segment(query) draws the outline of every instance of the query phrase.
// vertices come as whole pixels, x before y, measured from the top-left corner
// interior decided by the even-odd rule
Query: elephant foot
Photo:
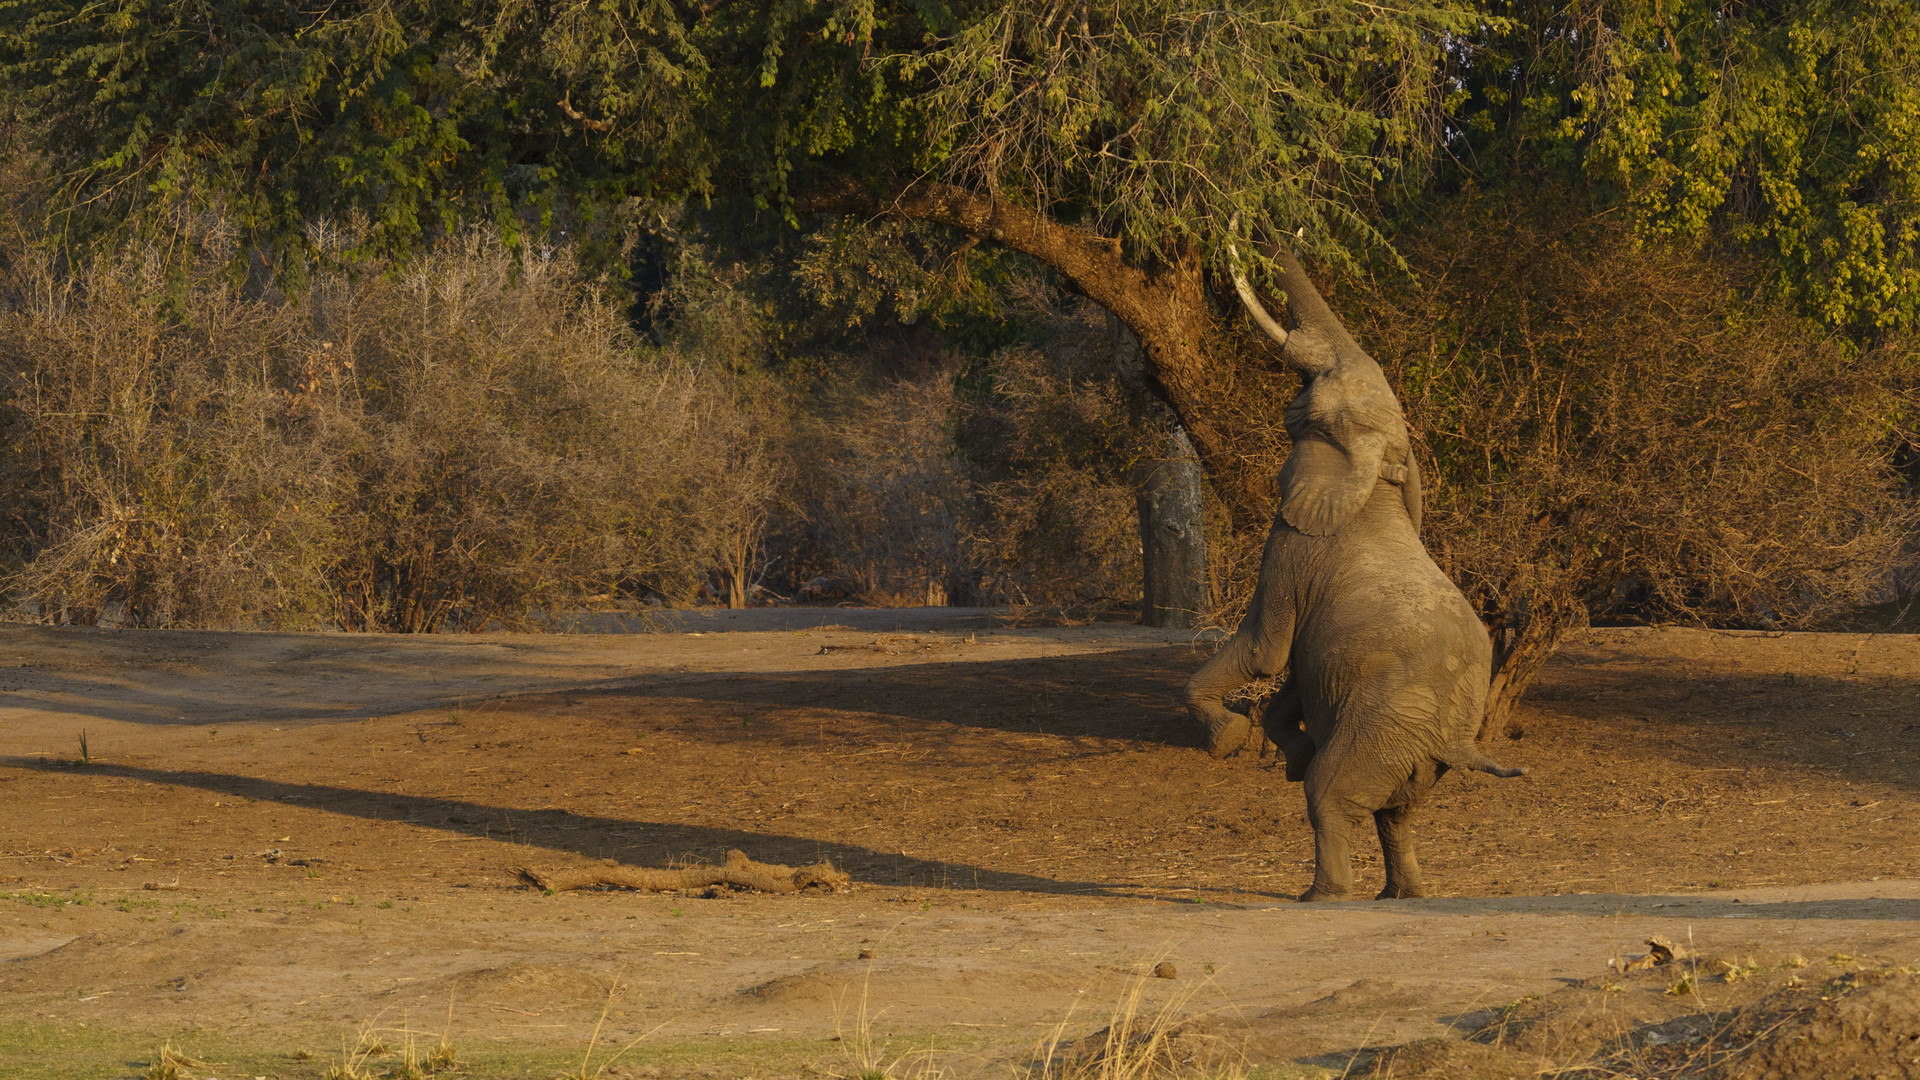
[[[1351,899],[1350,893],[1344,892],[1336,893],[1316,885],[1298,896],[1298,901],[1303,903],[1314,902],[1336,902]]]
[[[1430,894],[1421,886],[1390,885],[1378,894],[1375,899],[1380,900],[1419,898],[1425,898]]]
[[[1220,759],[1231,755],[1242,749],[1248,740],[1251,730],[1249,717],[1228,711],[1225,716],[1211,721],[1209,727],[1208,751],[1213,758]]]

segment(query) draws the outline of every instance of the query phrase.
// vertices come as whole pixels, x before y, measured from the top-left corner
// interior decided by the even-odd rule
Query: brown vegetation
[[[713,509],[759,479],[734,449],[758,417],[730,372],[674,353],[641,351],[617,309],[561,254],[527,262],[478,237],[447,245],[401,273],[316,271],[303,294],[249,296],[216,275],[226,238],[216,230],[183,237],[206,253],[185,265],[150,246],[67,269],[54,254],[18,249],[7,262],[16,301],[0,327],[0,360],[8,372],[6,486],[11,592],[27,614],[47,621],[152,626],[316,626],[413,632],[524,624],[591,596],[644,589],[687,597],[733,522]]]
[[[1089,308],[1054,305],[1038,317],[1046,345],[1006,349],[987,363],[983,391],[963,389],[964,362],[938,352],[901,376],[812,382],[769,375],[766,317],[728,274],[690,260],[658,306],[672,317],[657,344],[638,338],[617,305],[560,250],[530,262],[473,235],[404,267],[316,268],[298,294],[243,289],[219,276],[231,239],[218,222],[177,236],[196,257],[148,246],[70,266],[54,253],[21,241],[5,264],[13,303],[0,327],[0,360],[6,368],[8,583],[17,614],[63,624],[316,627],[413,632],[536,624],[566,608],[650,598],[686,603],[704,591],[742,607],[765,580],[790,597],[816,577],[846,580],[865,603],[1113,604],[1138,591],[1129,477],[1132,434],[1100,350],[1082,347]]]
[[[1425,459],[1428,545],[1496,634],[1496,674],[1490,714],[1498,724],[1567,629],[1598,619],[1803,629],[1857,606],[1892,598],[1905,586],[1897,576],[1915,524],[1915,506],[1893,461],[1910,441],[1917,380],[1912,343],[1893,339],[1867,350],[1769,303],[1743,268],[1702,252],[1636,244],[1623,228],[1604,219],[1565,218],[1566,207],[1519,205],[1482,197],[1402,241],[1419,276],[1372,282],[1333,299],[1394,379]]]
[[[614,863],[590,870],[539,870],[521,867],[517,875],[528,883],[547,892],[562,892],[597,887],[611,887],[646,892],[665,892],[713,887],[773,893],[788,893],[813,889],[831,892],[847,887],[850,877],[826,862],[800,868],[754,861],[739,850],[731,850],[723,865],[665,869],[624,866]]]
[[[316,265],[293,295],[224,279],[233,239],[213,220],[180,224],[169,248],[135,245],[112,257],[72,259],[17,222],[5,271],[7,583],[16,612],[45,621],[143,626],[311,626],[412,631],[532,624],[578,606],[813,596],[883,604],[993,603],[1109,612],[1138,600],[1141,576],[1135,494],[1165,432],[1122,373],[1108,316],[1031,271],[1001,274],[987,303],[1015,341],[969,354],[933,327],[876,328],[798,360],[763,267],[721,263],[690,242],[654,302],[652,339],[562,250],[524,259],[477,237],[445,244],[406,267]],[[1565,631],[1591,618],[1735,626],[1810,627],[1856,606],[1900,596],[1914,512],[1895,458],[1907,444],[1913,389],[1911,346],[1894,338],[1865,350],[1768,306],[1728,259],[1635,244],[1609,223],[1466,197],[1447,218],[1400,238],[1416,273],[1329,287],[1331,301],[1393,377],[1423,451],[1429,545],[1497,635],[1496,717],[1503,716]],[[795,287],[851,323],[922,302],[941,286],[907,233],[858,229],[807,254]],[[1214,334],[1211,349],[1237,349],[1216,402],[1236,473],[1272,477],[1288,450],[1279,419],[1293,388],[1246,335]],[[1250,592],[1265,529],[1216,497],[1210,507],[1211,622],[1231,626]]]
[[[1503,1080],[1520,1077],[1634,1076],[1648,1080],[1797,1080],[1816,1076],[1905,1080],[1920,1075],[1920,1053],[1913,1034],[1920,1021],[1920,981],[1912,970],[1839,957],[1811,963],[1799,956],[1695,958],[1626,975],[1596,977],[1541,998],[1521,1000],[1495,1012],[1471,1038],[1425,1040],[1376,1055],[1367,1074],[1379,1080]]]

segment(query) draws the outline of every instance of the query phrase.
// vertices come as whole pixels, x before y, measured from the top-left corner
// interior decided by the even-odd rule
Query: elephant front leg
[[[1380,809],[1373,814],[1382,848],[1386,872],[1386,885],[1376,899],[1418,898],[1427,896],[1415,853],[1410,824],[1412,813],[1411,805]]]
[[[1284,758],[1286,780],[1293,782],[1303,782],[1317,747],[1304,730],[1304,714],[1296,680],[1289,678],[1269,701],[1263,714],[1262,727],[1266,737],[1278,747]]]
[[[1270,612],[1262,616],[1257,609],[1262,601],[1259,592],[1255,595],[1256,611],[1248,616],[1235,636],[1191,678],[1184,693],[1190,714],[1205,731],[1209,753],[1219,759],[1238,752],[1248,743],[1252,728],[1250,717],[1224,707],[1223,698],[1256,679],[1285,669],[1291,644],[1292,620],[1289,612]]]
[[[1223,697],[1256,678],[1251,635],[1242,630],[1192,677],[1186,688],[1186,700],[1190,714],[1204,730],[1208,752],[1215,758],[1224,758],[1241,750],[1249,740],[1252,725],[1248,716],[1224,707]]]

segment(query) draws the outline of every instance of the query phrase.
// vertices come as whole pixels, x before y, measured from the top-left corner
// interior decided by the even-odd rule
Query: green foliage
[[[464,219],[492,219],[510,243],[530,216],[547,224],[572,204],[586,210],[664,186],[676,194],[702,187],[706,175],[685,152],[680,131],[697,107],[704,60],[686,38],[685,17],[660,0],[628,4],[555,5],[507,0],[358,0],[320,6],[289,0],[136,0],[112,6],[57,0],[23,0],[0,11],[0,67],[16,106],[45,130],[44,145],[95,223],[159,202],[219,203],[249,243],[298,250],[308,221],[358,214],[371,223],[361,254],[411,254]],[[627,82],[596,84],[614,102],[648,104],[607,137],[565,115],[569,78],[618,65]]]
[[[1485,22],[1473,5],[1445,3],[1329,4],[1284,0],[1241,6],[1178,0],[1139,0],[1096,6],[1057,2],[988,7],[956,29],[948,46],[928,58],[937,78],[927,100],[939,136],[930,158],[948,177],[1005,198],[1067,216],[1105,235],[1122,237],[1143,260],[1218,244],[1236,213],[1257,235],[1304,232],[1306,248],[1344,260],[1349,246],[1384,246],[1372,213],[1372,195],[1383,180],[1416,177],[1438,134],[1442,42],[1478,28]]]
[[[1347,242],[1377,243],[1368,209],[1377,182],[1420,160],[1433,139],[1441,41],[1481,23],[1469,4],[1412,0],[1376,5],[1322,5],[1286,0],[1226,10],[1182,0],[1124,0],[1109,6],[927,0],[705,0],[557,4],[528,0],[345,0],[341,3],[134,0],[110,7],[69,0],[23,0],[0,7],[0,78],[96,225],[157,202],[220,203],[250,245],[299,250],[309,221],[358,214],[372,224],[359,255],[412,253],[465,219],[490,219],[512,246],[527,227],[605,235],[604,226],[689,197],[784,209],[795,186],[819,170],[889,182],[933,174],[972,184],[999,197],[1073,215],[1152,256],[1216,236],[1233,213],[1268,235],[1308,228],[1313,247],[1344,256]]]
[[[1511,17],[1507,32],[1486,34],[1462,53],[1460,89],[1450,103],[1474,171],[1489,179],[1519,178],[1537,169],[1576,166],[1631,210],[1642,236],[1702,239],[1720,231],[1770,259],[1776,290],[1828,324],[1867,332],[1920,325],[1920,82],[1911,75],[1920,58],[1920,6],[1908,0],[1826,0],[1789,4],[1662,0],[1560,4],[1513,0],[1496,8]]]

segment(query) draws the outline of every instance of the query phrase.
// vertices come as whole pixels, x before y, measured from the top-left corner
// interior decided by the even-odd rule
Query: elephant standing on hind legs
[[[1262,308],[1235,262],[1233,279],[1251,318],[1276,341],[1304,384],[1284,415],[1293,447],[1280,475],[1281,505],[1268,538],[1252,603],[1233,639],[1192,678],[1186,689],[1187,708],[1206,729],[1211,753],[1220,758],[1240,750],[1250,735],[1249,719],[1224,707],[1222,698],[1253,680],[1289,671],[1290,679],[1267,707],[1265,729],[1286,755],[1288,780],[1303,780],[1316,849],[1315,880],[1301,900],[1345,900],[1352,887],[1350,841],[1354,828],[1371,815],[1382,845],[1387,877],[1380,899],[1425,896],[1409,828],[1412,811],[1448,768],[1472,768],[1509,778],[1525,772],[1496,765],[1476,745],[1490,680],[1491,648],[1487,633],[1466,599],[1431,559],[1420,540],[1421,487],[1405,419],[1380,367],[1346,332],[1290,253],[1281,252],[1282,279],[1295,327],[1285,331]]]

